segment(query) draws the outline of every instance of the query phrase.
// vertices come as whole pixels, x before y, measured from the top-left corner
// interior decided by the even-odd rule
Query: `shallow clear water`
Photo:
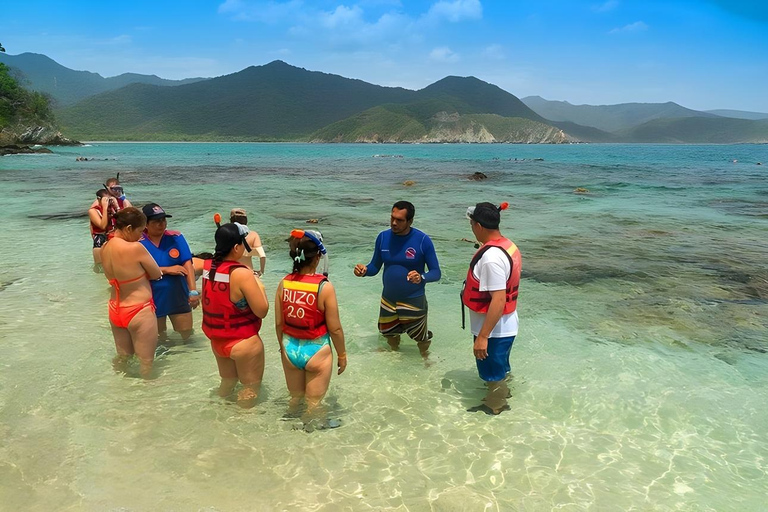
[[[768,164],[767,146],[578,145],[574,146],[453,145],[103,144],[0,159],[0,259],[0,503],[14,510],[764,510],[768,478]],[[270,296],[290,266],[284,240],[291,229],[317,217],[331,254],[331,277],[337,287],[350,358],[347,373],[333,379],[327,400],[342,428],[306,433],[282,419],[288,401],[270,314],[263,330],[267,362],[260,404],[248,411],[215,396],[218,374],[207,340],[199,330],[188,345],[175,345],[157,360],[159,378],[150,382],[114,374],[109,363],[114,351],[106,315],[107,281],[90,270],[91,251],[85,211],[101,182],[118,172],[134,204],[156,201],[174,216],[169,227],[183,231],[195,252],[212,249],[213,213],[245,206],[269,253],[265,282]],[[519,307],[522,328],[513,348],[512,410],[494,418],[464,411],[485,395],[475,370],[469,333],[460,329],[458,291],[474,247],[460,239],[472,236],[463,212],[480,200],[509,201],[513,207],[502,216],[502,231],[521,247],[524,268]],[[445,277],[428,288],[433,365],[425,367],[414,344],[404,341],[401,353],[389,353],[375,331],[380,278],[354,279],[352,266],[369,261],[376,233],[387,227],[390,204],[401,198],[416,203],[416,226],[433,236]],[[487,181],[468,181],[467,175],[484,171]],[[77,155],[112,160],[75,162]]]

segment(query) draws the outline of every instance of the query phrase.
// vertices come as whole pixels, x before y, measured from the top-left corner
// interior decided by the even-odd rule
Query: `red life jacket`
[[[521,255],[516,245],[507,238],[502,237],[485,243],[475,254],[472,259],[470,265],[461,295],[462,303],[462,320],[463,318],[463,305],[479,313],[487,313],[491,298],[489,291],[479,291],[480,282],[473,274],[473,270],[486,251],[494,247],[500,248],[509,259],[511,270],[506,284],[504,314],[510,314],[516,310],[521,269]]]
[[[299,339],[314,339],[324,335],[328,332],[325,320],[325,313],[318,308],[318,300],[320,285],[328,279],[322,274],[296,274],[288,274],[282,281],[283,291],[282,299],[283,333]]]
[[[212,260],[205,260],[202,282],[202,306],[203,312],[202,329],[208,338],[220,340],[239,340],[248,338],[258,334],[263,320],[256,316],[249,307],[242,309],[238,308],[230,299],[230,275],[233,270],[240,267],[248,268],[234,261],[223,261],[218,264],[213,282],[209,279]]]
[[[107,229],[102,229],[94,224],[93,222],[90,222],[90,227],[91,235],[94,236],[98,234],[106,234],[106,233],[110,227],[110,223],[107,224]],[[90,208],[96,210],[104,216],[103,210],[100,204],[95,205]]]

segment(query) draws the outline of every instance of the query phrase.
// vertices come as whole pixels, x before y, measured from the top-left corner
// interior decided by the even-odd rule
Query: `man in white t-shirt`
[[[462,302],[470,311],[470,327],[474,337],[474,353],[480,377],[488,384],[489,392],[482,405],[469,409],[495,415],[509,408],[506,399],[509,391],[505,381],[510,369],[509,357],[514,340],[518,332],[517,298],[520,278],[521,260],[520,252],[515,244],[499,232],[500,211],[507,208],[507,202],[499,206],[484,202],[468,209],[467,214],[473,234],[482,245],[472,258],[462,294]]]

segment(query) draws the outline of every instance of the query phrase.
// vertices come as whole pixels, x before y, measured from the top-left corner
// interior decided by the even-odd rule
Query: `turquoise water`
[[[14,510],[764,510],[768,478],[768,146],[574,145],[570,146],[450,145],[128,144],[95,143],[88,147],[56,149],[55,154],[0,157],[0,259],[0,504]],[[91,251],[85,211],[101,182],[119,172],[129,197],[136,205],[155,200],[174,216],[169,227],[183,232],[195,252],[212,249],[212,214],[238,206],[248,209],[251,227],[259,231],[269,256],[264,280],[270,296],[290,266],[284,240],[290,230],[316,217],[327,242],[350,356],[347,373],[333,379],[327,401],[343,427],[309,434],[280,419],[288,403],[270,312],[263,330],[267,362],[260,404],[249,411],[214,396],[219,379],[209,345],[199,329],[187,345],[175,344],[157,360],[159,378],[150,382],[114,374],[109,363],[114,351],[106,315],[107,281],[90,271]],[[465,208],[480,200],[510,201],[501,229],[521,247],[524,267],[519,306],[521,330],[513,350],[512,410],[494,418],[464,411],[485,395],[474,368],[469,333],[460,329],[458,290],[473,252]],[[430,366],[423,364],[414,343],[404,342],[401,353],[388,352],[375,330],[380,279],[353,277],[352,267],[369,260],[376,234],[386,227],[392,202],[410,199],[417,207],[415,225],[433,236],[445,277],[428,288],[431,330],[435,333]],[[480,170],[489,179],[471,182],[467,176]],[[110,160],[75,162],[77,156]]]

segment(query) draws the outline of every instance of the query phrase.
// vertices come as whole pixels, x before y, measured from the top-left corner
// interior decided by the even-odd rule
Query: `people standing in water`
[[[260,238],[257,232],[249,229],[246,236],[246,240],[251,250],[245,252],[240,262],[253,270],[253,263],[252,259],[254,252],[259,258],[259,270],[254,270],[253,273],[260,277],[264,274],[266,261],[266,255]],[[238,223],[247,228],[248,219],[245,209],[241,208],[233,208],[230,213],[230,223]]]
[[[237,398],[239,404],[245,407],[253,406],[257,398],[264,371],[264,348],[259,333],[262,322],[268,311],[269,305],[264,287],[260,280],[254,279],[252,270],[239,262],[244,252],[249,248],[237,225],[230,223],[219,227],[215,234],[216,248],[212,259],[205,260],[202,280],[203,314],[202,330],[211,341],[221,380],[218,395],[225,397],[231,395],[239,379],[243,387],[239,392]]]
[[[383,290],[380,303],[379,330],[393,350],[399,350],[401,333],[407,333],[410,338],[417,342],[421,354],[426,360],[432,336],[427,324],[428,305],[425,293],[425,283],[438,281],[442,275],[433,244],[429,236],[412,226],[415,212],[414,204],[406,201],[398,201],[392,207],[389,230],[383,231],[377,236],[373,257],[367,265],[357,264],[354,269],[354,274],[359,277],[376,275],[383,265]]]
[[[147,218],[146,230],[140,241],[149,252],[163,271],[164,279],[151,284],[157,309],[156,312],[160,341],[167,339],[167,323],[166,318],[170,317],[174,330],[180,334],[183,340],[187,340],[193,332],[192,310],[198,306],[200,301],[199,293],[196,289],[196,283],[191,251],[184,237],[180,232],[167,230],[167,218],[172,218],[156,202],[143,206],[143,212]]]
[[[90,229],[93,242],[93,257],[94,263],[93,270],[97,273],[101,271],[101,248],[106,243],[108,234],[112,232],[114,228],[114,215],[117,211],[116,206],[116,199],[110,195],[106,189],[99,189],[96,194],[96,203],[89,208]]]
[[[509,390],[506,380],[510,370],[510,352],[518,330],[517,300],[521,271],[521,255],[516,245],[499,232],[500,212],[509,206],[504,202],[498,207],[488,202],[483,202],[467,209],[471,229],[476,239],[482,244],[471,260],[462,292],[462,324],[464,324],[464,305],[469,309],[470,328],[474,338],[474,354],[480,378],[485,381],[489,390],[483,404],[468,410],[496,415],[509,408],[507,401]]]
[[[127,207],[133,206],[131,202],[126,197],[124,190],[119,181],[119,172],[116,177],[107,179],[104,185],[105,190],[107,190],[110,195],[116,199],[116,205],[115,212]],[[98,199],[92,203],[92,207],[98,204]]]
[[[146,224],[146,216],[136,208],[128,207],[115,214],[115,229],[113,238],[103,245],[101,257],[105,275],[112,287],[111,296],[108,305],[110,322],[117,354],[113,362],[116,369],[124,371],[131,356],[135,354],[140,362],[140,374],[146,378],[150,376],[157,342],[157,324],[150,280],[158,280],[162,278],[162,272],[145,248],[137,242],[141,237]]]
[[[321,235],[318,231],[304,230],[293,230],[289,239],[289,254],[293,262],[293,271],[284,277],[277,289],[275,301],[275,324],[287,386],[291,396],[289,413],[296,413],[303,398],[306,403],[306,421],[322,420],[322,415],[319,407],[327,391],[332,374],[333,356],[330,345],[332,341],[337,354],[338,375],[343,373],[347,365],[347,359],[344,335],[340,320],[335,290],[327,277],[327,252],[323,244]],[[320,261],[324,262],[324,273],[317,273]],[[339,426],[330,423],[326,426]]]

